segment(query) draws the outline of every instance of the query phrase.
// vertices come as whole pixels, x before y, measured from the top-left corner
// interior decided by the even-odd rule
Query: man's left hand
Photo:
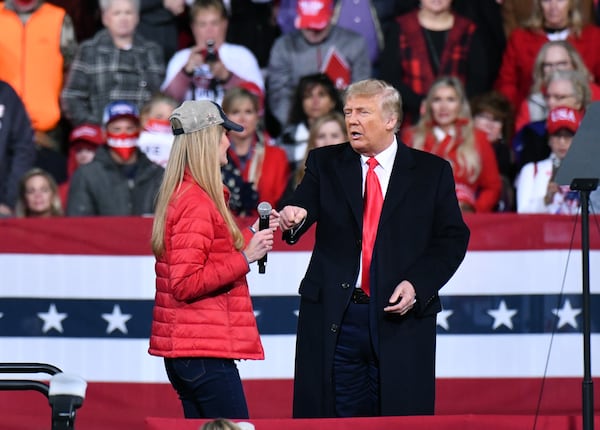
[[[384,308],[385,312],[404,315],[413,308],[416,302],[416,293],[412,284],[409,281],[405,280],[396,286],[393,293],[388,300],[390,304]]]

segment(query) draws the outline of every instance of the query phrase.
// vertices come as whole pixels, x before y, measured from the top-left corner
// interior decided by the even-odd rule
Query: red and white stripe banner
[[[107,394],[113,388],[122,390],[125,383],[169,388],[162,361],[147,354],[149,330],[154,289],[154,261],[149,244],[152,220],[148,218],[58,218],[46,220],[0,219],[0,272],[3,278],[0,293],[0,362],[45,362],[81,376],[89,382],[92,392],[100,386]],[[466,259],[456,274],[442,290],[444,309],[438,318],[437,375],[441,382],[454,384],[454,388],[479,381],[487,387],[485,392],[494,392],[494,384],[506,396],[517,381],[539,381],[544,375],[555,381],[575,381],[583,374],[581,292],[582,287],[580,226],[574,217],[491,214],[467,216],[472,235]],[[255,266],[249,275],[249,282],[266,355],[265,361],[244,361],[238,365],[248,390],[272,389],[274,398],[289,400],[290,381],[293,375],[297,289],[309,261],[313,237],[309,234],[293,247],[278,241],[268,260],[267,274],[259,275]],[[592,369],[594,377],[600,373],[599,342],[600,310],[600,244],[599,219],[591,217]],[[287,416],[290,408],[286,404],[284,412],[273,411],[272,416]],[[450,384],[439,389],[439,396],[452,391]],[[453,413],[451,401],[444,404],[445,413]],[[465,396],[454,401],[464,406]],[[473,403],[485,402],[474,397]]]

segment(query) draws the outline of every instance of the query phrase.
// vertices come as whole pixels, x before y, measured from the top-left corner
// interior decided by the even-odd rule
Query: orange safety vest
[[[32,121],[34,129],[38,131],[47,131],[53,129],[59,121],[61,115],[59,102],[60,94],[63,84],[63,58],[60,48],[61,35],[65,12],[62,8],[49,4],[44,3],[33,13],[25,25],[14,11],[6,9],[4,3],[0,3],[0,26],[2,33],[0,40],[0,78],[10,84],[21,98]]]

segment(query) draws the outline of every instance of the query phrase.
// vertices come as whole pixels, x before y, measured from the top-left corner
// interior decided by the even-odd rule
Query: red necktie
[[[375,158],[371,157],[366,161],[369,167],[366,175],[363,220],[362,251],[362,272],[361,287],[368,296],[370,293],[370,267],[373,251],[374,244],[377,232],[381,210],[383,203],[383,198],[380,184],[374,169],[379,164]]]

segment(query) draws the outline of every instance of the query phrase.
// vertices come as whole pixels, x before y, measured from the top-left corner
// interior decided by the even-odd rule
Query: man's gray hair
[[[102,13],[106,12],[112,5],[115,0],[99,0],[99,6]],[[132,5],[138,14],[140,13],[140,0],[128,0]]]

